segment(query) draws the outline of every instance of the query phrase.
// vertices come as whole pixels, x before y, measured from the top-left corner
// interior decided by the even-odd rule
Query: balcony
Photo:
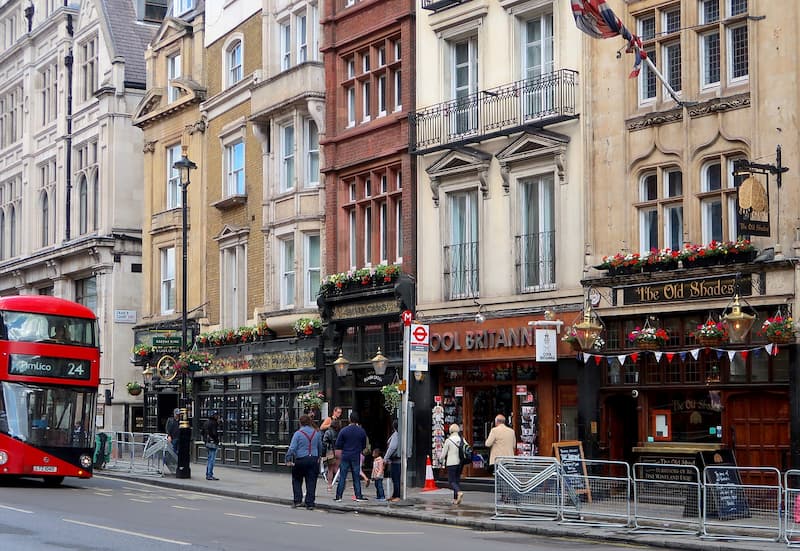
[[[518,281],[518,292],[523,293],[555,289],[555,231],[547,231],[516,236],[516,266]]]
[[[549,74],[478,92],[470,95],[434,105],[409,115],[411,130],[410,150],[415,154],[424,154],[512,134],[527,128],[540,129],[550,125],[577,118],[577,97],[578,71],[562,69]]]
[[[443,277],[445,288],[445,300],[454,300],[468,298],[475,298],[479,296],[479,251],[478,242],[466,242],[444,246],[444,270]]]
[[[434,12],[449,8],[454,6],[465,2],[470,0],[422,0],[421,8],[423,9],[434,11]]]

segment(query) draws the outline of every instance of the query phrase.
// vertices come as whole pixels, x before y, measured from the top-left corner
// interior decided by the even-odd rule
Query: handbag
[[[328,450],[325,455],[324,460],[325,464],[328,464],[333,462],[336,460],[336,456],[333,450]]]

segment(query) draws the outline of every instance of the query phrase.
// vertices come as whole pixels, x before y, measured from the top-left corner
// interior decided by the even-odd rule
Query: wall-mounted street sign
[[[417,371],[428,372],[428,357],[430,333],[429,326],[427,325],[412,323],[410,329],[410,349],[409,370],[413,372]]]

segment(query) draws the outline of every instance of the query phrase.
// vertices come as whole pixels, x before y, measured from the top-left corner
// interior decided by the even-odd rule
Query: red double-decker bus
[[[95,412],[99,379],[99,347],[97,318],[91,310],[79,304],[49,296],[0,297],[0,475],[31,476],[43,477],[46,484],[57,486],[66,476],[88,478],[92,476]]]

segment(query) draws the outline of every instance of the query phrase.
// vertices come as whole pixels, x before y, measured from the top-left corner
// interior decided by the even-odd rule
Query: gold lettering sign
[[[217,373],[249,371],[247,372],[281,371],[308,369],[316,369],[316,354],[314,349],[305,349],[303,350],[294,350],[261,354],[245,357],[227,357],[214,359],[209,369],[202,375]]]
[[[363,317],[389,314],[396,313],[399,315],[400,312],[396,301],[392,299],[380,301],[357,303],[338,305],[333,308],[333,313],[332,317],[335,319],[351,319]]]
[[[708,299],[729,298],[735,294],[736,290],[735,277],[722,277],[663,283],[631,286],[623,289],[623,299],[625,305]],[[747,296],[752,294],[751,275],[747,274],[740,279],[738,291],[740,295]]]

